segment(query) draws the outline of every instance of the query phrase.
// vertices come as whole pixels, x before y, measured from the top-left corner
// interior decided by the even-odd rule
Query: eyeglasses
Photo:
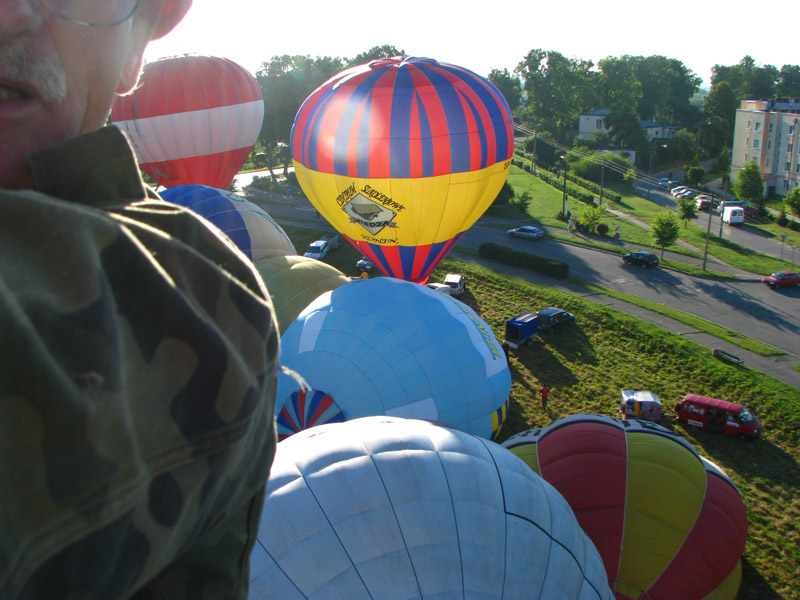
[[[39,0],[40,4],[51,13],[60,18],[85,26],[106,27],[118,25],[130,18],[136,12],[141,0]]]

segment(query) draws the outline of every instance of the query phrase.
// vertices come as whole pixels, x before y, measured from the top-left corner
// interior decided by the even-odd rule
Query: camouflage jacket
[[[247,595],[248,559],[256,533],[266,480],[275,449],[273,413],[279,339],[269,297],[255,269],[227,239],[186,210],[164,202],[145,190],[126,139],[114,128],[104,128],[32,156],[36,191],[0,191],[0,597],[4,599],[243,598]]]

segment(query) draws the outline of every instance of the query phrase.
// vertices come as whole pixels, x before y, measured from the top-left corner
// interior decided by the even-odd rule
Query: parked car
[[[520,237],[530,239],[539,239],[544,237],[544,231],[534,226],[524,226],[508,230],[507,233],[512,237]]]
[[[658,183],[658,186],[662,188],[668,189],[669,188],[671,183],[673,183],[667,178],[661,178]]]
[[[759,437],[763,429],[760,421],[741,404],[693,394],[687,394],[683,400],[675,405],[678,421],[702,429],[713,431],[720,431],[725,434],[742,439],[751,439]]]
[[[773,289],[798,285],[800,285],[800,274],[789,271],[778,271],[766,277],[762,278],[762,282],[766,284]]]
[[[371,273],[376,271],[377,269],[376,265],[370,260],[365,257],[363,257],[357,261],[355,267],[357,271],[362,272],[366,272]]]
[[[566,325],[575,323],[575,316],[557,307],[548,307],[538,311],[538,329],[544,333],[550,333],[553,329],[562,327]]]
[[[701,193],[696,190],[688,189],[684,191],[683,191],[676,196],[676,198],[694,198],[700,194]]]
[[[451,295],[455,297],[461,297],[466,290],[466,279],[461,275],[452,273],[448,273],[442,281],[451,288]]]
[[[677,186],[671,190],[671,194],[676,197],[680,194],[690,190],[688,189],[691,189],[685,186]]]
[[[443,283],[427,283],[426,287],[440,293],[450,296],[452,287]]]
[[[625,255],[621,258],[625,264],[628,264],[640,266],[647,268],[656,268],[659,264],[659,257],[652,253],[645,251],[640,251]]]
[[[704,194],[696,196],[695,200],[696,206],[698,210],[710,210],[714,205],[714,200],[711,196]]]

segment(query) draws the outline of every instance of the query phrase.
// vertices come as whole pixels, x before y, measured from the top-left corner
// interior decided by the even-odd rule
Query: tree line
[[[783,97],[800,99],[800,66],[786,64],[779,69],[771,65],[758,66],[752,57],[746,56],[736,65],[714,65],[709,93],[700,101],[699,87],[701,79],[679,60],[658,55],[608,57],[595,64],[589,60],[569,58],[554,50],[532,49],[513,70],[493,69],[487,77],[503,93],[517,122],[570,147],[575,140],[579,114],[599,108],[609,108],[606,120],[610,134],[595,133],[593,139],[581,142],[590,149],[619,147],[637,150],[640,156],[655,154],[656,162],[669,164],[692,158],[718,157],[725,164],[732,139],[736,109],[742,99]],[[406,55],[404,51],[391,45],[374,47],[351,58],[278,55],[263,63],[256,74],[265,101],[265,115],[257,149],[259,166],[287,165],[292,161],[288,144],[294,118],[301,104],[314,89],[342,70],[378,58]],[[640,124],[640,119],[679,127],[678,135],[656,153]]]

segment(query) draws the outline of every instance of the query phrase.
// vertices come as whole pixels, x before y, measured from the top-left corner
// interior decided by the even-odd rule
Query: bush
[[[268,192],[271,190],[272,184],[271,178],[267,176],[254,176],[250,185],[252,187],[258,190]]]
[[[800,223],[796,221],[792,220],[790,222],[788,227],[793,231],[800,231]]]
[[[780,214],[776,221],[777,225],[781,226],[782,227],[787,227],[789,222],[789,220],[784,210]]]
[[[597,225],[596,230],[598,234],[605,236],[608,232],[609,228],[607,224],[603,223],[601,223]]]
[[[479,255],[506,264],[526,268],[552,277],[561,278],[565,278],[568,276],[569,266],[568,264],[528,253],[518,251],[493,243],[484,243],[479,248]]]

